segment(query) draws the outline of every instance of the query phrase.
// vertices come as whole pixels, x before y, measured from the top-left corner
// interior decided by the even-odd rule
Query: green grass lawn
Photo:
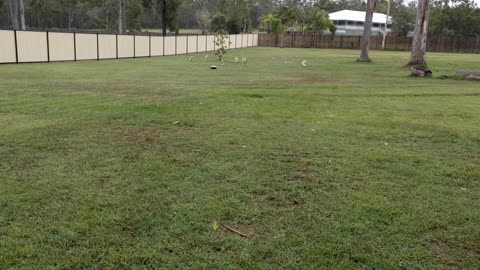
[[[107,268],[278,269],[366,268],[371,269],[479,269],[480,263],[480,82],[438,78],[461,69],[480,70],[480,55],[454,54],[428,54],[428,60],[435,78],[411,78],[403,66],[410,56],[405,52],[371,52],[374,64],[355,63],[360,52],[345,50],[253,48],[228,51],[226,67],[211,71],[207,66],[217,63],[212,53],[206,63],[201,53],[193,64],[187,55],[170,57],[112,61],[40,64],[1,65],[0,73],[0,268],[77,269]],[[250,235],[246,239],[225,229],[213,230],[212,225],[216,221]],[[248,57],[249,67],[233,63],[234,56]],[[300,66],[303,59],[308,60],[308,67]]]

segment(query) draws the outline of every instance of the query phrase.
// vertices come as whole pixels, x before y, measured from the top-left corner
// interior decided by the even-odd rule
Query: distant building
[[[334,12],[329,14],[330,21],[333,21],[337,29],[335,34],[341,36],[363,36],[363,31],[364,25],[366,12],[361,11],[345,10]],[[379,13],[374,13],[372,21],[372,36],[382,35],[385,29],[385,25],[387,17],[387,15]],[[387,32],[390,29],[392,21],[391,15],[388,22]]]

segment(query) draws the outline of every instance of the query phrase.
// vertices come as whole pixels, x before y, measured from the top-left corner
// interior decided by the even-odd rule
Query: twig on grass
[[[222,226],[226,229],[243,237],[247,238],[249,237],[248,235],[241,232],[228,226],[224,224],[220,223],[221,227]]]

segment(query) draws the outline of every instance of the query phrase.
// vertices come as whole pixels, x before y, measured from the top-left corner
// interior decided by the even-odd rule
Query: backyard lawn
[[[370,52],[374,64],[355,63],[360,51],[304,49],[251,48],[228,51],[225,67],[211,71],[208,66],[217,63],[212,52],[206,62],[203,54],[196,55],[196,62],[189,62],[190,55],[112,61],[6,65],[0,65],[0,268],[77,269],[185,268],[194,269],[363,269],[480,269],[480,82],[439,78],[459,70],[480,70],[480,55],[430,53],[427,60],[434,73],[434,78],[411,78],[403,66],[408,60],[408,52]],[[249,236],[243,237],[222,227],[214,230],[215,221]],[[248,57],[248,67],[233,62],[236,57]],[[307,68],[300,64],[307,59]]]

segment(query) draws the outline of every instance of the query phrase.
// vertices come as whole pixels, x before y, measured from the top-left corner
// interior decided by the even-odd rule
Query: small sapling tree
[[[217,48],[215,52],[215,55],[219,58],[219,62],[220,61],[224,60],[224,57],[227,52],[228,47],[230,43],[227,39],[228,35],[227,34],[223,32],[218,32],[215,38],[215,44]]]

